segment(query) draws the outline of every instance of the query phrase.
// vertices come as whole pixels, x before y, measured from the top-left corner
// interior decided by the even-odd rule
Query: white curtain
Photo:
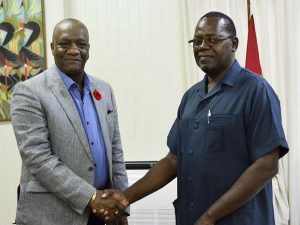
[[[285,22],[287,22],[285,17],[286,11],[286,2],[282,1],[256,1],[251,0],[251,6],[252,12],[254,16],[256,25],[257,35],[264,77],[268,80],[276,91],[281,101],[283,122],[286,133],[288,132],[287,127],[288,120],[286,112],[287,108],[287,100],[288,96],[286,92],[288,87],[288,61],[284,62],[286,58],[282,56],[288,56],[286,41],[287,39]],[[288,178],[287,161],[289,156],[286,156],[280,161],[279,172],[273,180],[274,205],[276,222],[277,225],[284,225],[288,224],[289,220],[288,185]],[[269,7],[270,10],[264,10],[264,7]],[[291,218],[291,224],[297,224],[292,222],[293,218]]]
[[[281,0],[271,1],[264,1],[252,0],[252,5],[254,16],[256,15],[258,23],[258,27],[259,47],[263,55],[262,60],[266,77],[270,82],[279,95],[281,101],[283,120],[289,144],[290,150],[289,155],[282,160],[282,167],[290,209],[290,225],[300,225],[300,188],[300,182],[299,177],[300,165],[299,165],[300,153],[296,150],[299,145],[300,109],[300,104],[299,100],[300,94],[298,87],[300,83],[300,69],[296,66],[300,59],[299,50],[300,52],[300,45],[297,41],[300,37],[300,28],[297,23],[300,18],[299,12],[300,6],[300,2],[296,0],[280,1]],[[270,10],[264,10],[266,6]]]

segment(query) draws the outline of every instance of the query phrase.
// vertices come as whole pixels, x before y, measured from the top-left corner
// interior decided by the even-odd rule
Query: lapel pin
[[[93,91],[93,97],[94,95],[95,99],[99,101],[99,99],[100,101],[102,97],[100,92],[96,89]]]

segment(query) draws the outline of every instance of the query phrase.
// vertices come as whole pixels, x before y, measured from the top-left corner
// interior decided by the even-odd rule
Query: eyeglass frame
[[[209,45],[210,46],[215,46],[222,43],[224,41],[231,38],[235,37],[235,35],[230,35],[232,36],[224,37],[218,37],[214,38],[210,37],[202,38],[202,40],[197,38],[189,40],[188,43],[191,47],[199,48],[203,43],[205,40],[205,43]],[[195,40],[199,41],[200,44],[196,46],[194,46],[194,42]],[[212,42],[217,41],[214,43]],[[200,42],[201,40],[201,44]]]

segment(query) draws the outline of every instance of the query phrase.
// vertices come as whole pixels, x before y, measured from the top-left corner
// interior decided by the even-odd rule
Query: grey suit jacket
[[[17,208],[16,223],[20,225],[86,225],[89,213],[87,206],[89,201],[95,190],[93,186],[94,176],[94,169],[92,157],[87,138],[79,115],[72,98],[57,71],[53,65],[50,69],[24,82],[20,83],[15,87],[11,103],[11,119],[22,161],[21,179],[20,183],[21,191]],[[103,97],[99,100],[93,98],[101,125],[109,164],[110,184],[111,188],[124,190],[128,184],[121,143],[116,105],[112,89],[109,84],[99,79],[89,76],[91,83],[91,91],[97,89]]]

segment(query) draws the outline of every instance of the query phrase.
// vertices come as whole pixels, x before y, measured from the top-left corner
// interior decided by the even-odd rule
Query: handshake
[[[114,221],[121,217],[125,215],[124,210],[129,206],[129,202],[127,198],[123,192],[116,190],[110,189],[102,191],[103,190],[97,190],[93,197],[92,198],[90,203],[89,206],[94,214],[99,217],[102,221],[109,222]]]

